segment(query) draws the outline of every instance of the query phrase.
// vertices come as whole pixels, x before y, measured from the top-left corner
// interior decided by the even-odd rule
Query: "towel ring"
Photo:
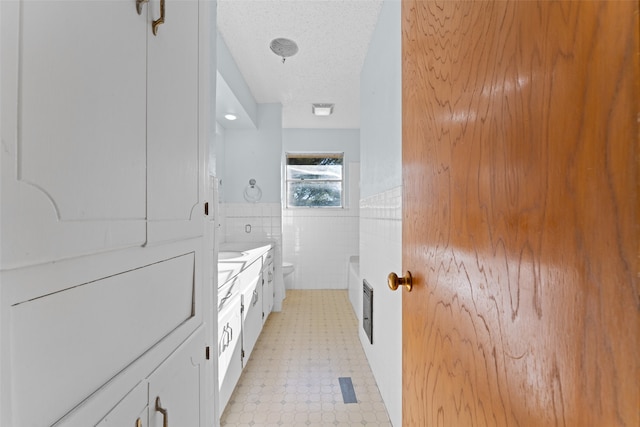
[[[250,179],[249,184],[244,190],[244,199],[248,202],[252,203],[256,203],[260,200],[262,196],[262,192],[260,188],[256,183],[256,179]]]

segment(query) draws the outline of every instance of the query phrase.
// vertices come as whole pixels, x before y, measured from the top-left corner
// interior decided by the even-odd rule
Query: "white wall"
[[[243,194],[251,178],[256,179],[258,185],[262,191],[262,198],[260,203],[280,203],[281,197],[281,168],[282,136],[282,104],[258,104],[257,116],[258,120],[258,125],[256,130],[251,129],[245,130],[225,129],[225,174],[223,178],[223,201],[229,203],[246,203]]]
[[[247,114],[249,119],[253,124],[257,124],[258,109],[257,105],[249,88],[245,81],[222,36],[218,34],[217,41],[217,69],[224,81],[235,97],[241,106],[243,112]]]
[[[283,134],[283,160],[285,152],[344,152],[345,172],[345,195],[346,207],[342,209],[283,209],[283,259],[294,264],[295,268],[293,284],[293,289],[347,289],[348,258],[359,253],[359,216],[359,131],[355,129],[284,129]]]
[[[401,29],[400,2],[396,0],[385,0],[361,74],[361,144],[360,255],[360,298],[354,308],[362,325],[362,280],[366,279],[374,289],[373,326],[373,344],[369,343],[364,331],[360,327],[360,338],[393,425],[397,427],[402,426],[402,293],[389,291],[385,277],[392,271],[400,274],[402,267],[402,156],[401,139],[402,135],[401,112]]]
[[[282,276],[282,228],[280,187],[281,189],[282,115],[282,106],[278,104],[257,104],[257,129],[240,130],[226,129],[219,134],[220,140],[216,148],[219,155],[223,156],[224,162],[217,167],[222,172],[219,176],[222,182],[219,188],[219,228],[220,242],[255,242],[270,241],[275,244],[275,289],[274,310],[280,312],[284,296],[284,284]],[[244,192],[251,178],[255,179],[262,192],[262,199],[256,203],[247,202],[244,198]]]

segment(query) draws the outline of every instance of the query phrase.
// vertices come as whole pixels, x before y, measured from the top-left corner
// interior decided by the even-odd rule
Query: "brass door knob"
[[[388,276],[388,285],[390,289],[394,291],[398,289],[399,286],[404,286],[407,292],[411,292],[412,288],[412,275],[408,270],[403,277],[398,277],[396,273],[391,272]]]

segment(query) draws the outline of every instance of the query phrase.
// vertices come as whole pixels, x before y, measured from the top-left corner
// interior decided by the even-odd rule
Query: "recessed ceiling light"
[[[224,115],[225,119],[230,120],[228,121],[233,121],[237,119],[237,116],[234,114],[228,113]]]
[[[319,116],[328,116],[332,114],[333,110],[334,104],[312,104],[312,111],[314,115]]]

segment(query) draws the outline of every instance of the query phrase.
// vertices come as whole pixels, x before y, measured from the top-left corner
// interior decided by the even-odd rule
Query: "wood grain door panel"
[[[403,57],[403,268],[414,273],[414,291],[403,295],[403,424],[409,426],[496,425],[639,425],[640,291],[638,280],[639,231],[638,170],[638,2],[449,2],[405,0],[402,5]]]

